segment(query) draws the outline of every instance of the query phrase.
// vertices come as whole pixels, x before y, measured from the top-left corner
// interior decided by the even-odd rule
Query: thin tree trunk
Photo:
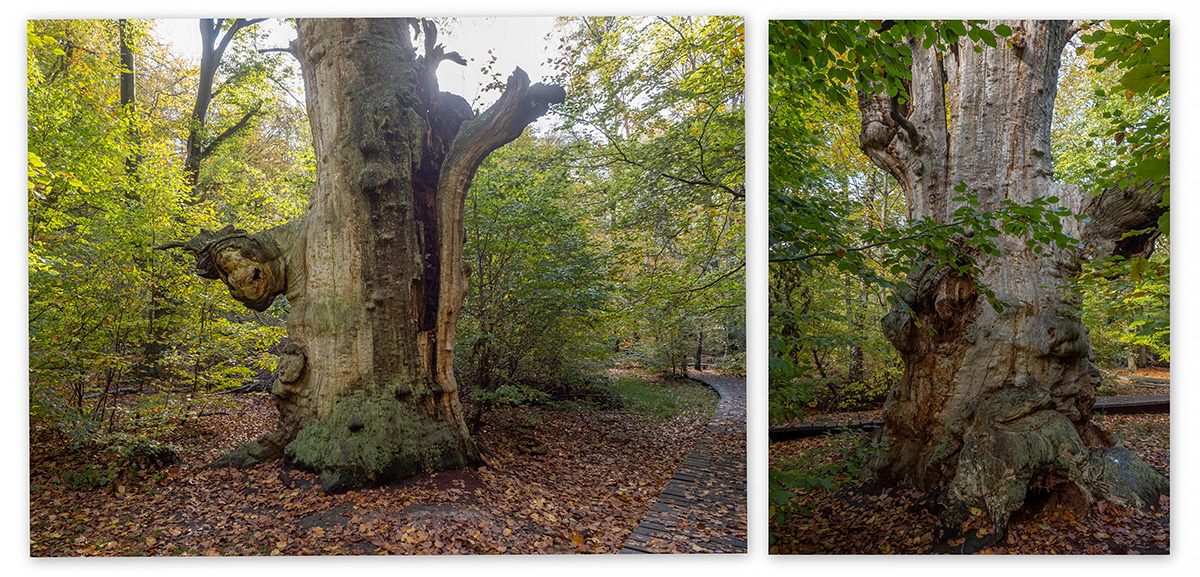
[[[864,378],[864,359],[861,339],[865,328],[861,308],[864,301],[856,300],[854,294],[856,290],[861,290],[861,287],[856,287],[856,278],[849,275],[846,278],[847,289],[846,306],[849,327],[852,343],[849,348],[849,357],[847,375],[847,381],[851,383],[861,382]]]
[[[136,66],[133,49],[129,20],[118,19],[119,51],[121,64],[120,81],[120,101],[123,113],[132,118],[136,113]],[[137,144],[139,139],[135,131],[130,137],[135,144],[135,152],[127,156],[125,163],[127,174],[136,175],[138,165],[140,161],[140,148]]]
[[[193,190],[198,186],[200,166],[203,159],[211,154],[222,139],[228,136],[228,131],[217,139],[205,143],[208,112],[215,94],[216,84],[216,73],[220,66],[225,51],[235,35],[242,29],[266,19],[235,19],[222,37],[221,33],[223,19],[200,19],[199,26],[201,37],[201,62],[198,78],[197,93],[190,119],[189,133],[185,145],[185,153],[184,170],[188,184]],[[250,111],[235,127],[234,131],[241,129],[254,111]]]

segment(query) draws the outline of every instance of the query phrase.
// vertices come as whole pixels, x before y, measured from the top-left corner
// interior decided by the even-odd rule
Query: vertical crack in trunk
[[[434,73],[440,60],[466,61],[436,44],[433,25],[425,21],[426,55],[418,59],[407,33],[412,21],[381,19],[300,19],[293,49],[301,62],[317,162],[317,184],[306,220],[253,236],[234,229],[200,235],[188,243],[172,243],[196,254],[200,275],[224,281],[236,298],[259,311],[284,292],[293,306],[288,321],[290,341],[281,357],[275,393],[280,411],[278,429],[218,460],[214,465],[246,466],[283,454],[300,466],[317,470],[327,491],[337,491],[427,471],[478,463],[479,456],[464,421],[453,374],[454,327],[466,290],[466,270],[462,259],[464,195],[478,166],[490,152],[515,138],[565,94],[561,88],[530,83],[524,72],[517,68],[498,102],[477,118],[463,98],[438,91]]]

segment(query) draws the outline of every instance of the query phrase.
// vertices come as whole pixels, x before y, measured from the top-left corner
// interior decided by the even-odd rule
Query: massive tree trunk
[[[283,453],[298,465],[321,471],[323,486],[336,490],[409,475],[414,472],[464,466],[479,460],[463,418],[452,368],[455,325],[465,296],[467,275],[462,257],[464,196],[477,167],[490,152],[510,141],[564,95],[562,88],[531,84],[518,68],[498,103],[476,118],[466,100],[437,90],[435,71],[441,59],[463,60],[435,45],[436,30],[424,22],[425,54],[418,58],[410,39],[415,21],[379,19],[301,19],[293,49],[302,65],[317,163],[317,184],[305,220],[251,236],[232,227],[192,239],[185,248],[196,255],[200,275],[225,281],[234,297],[260,311],[282,293],[290,300],[289,341],[282,355],[274,390],[281,413],[278,429],[217,462],[242,465]]]
[[[1153,225],[1161,213],[1162,191],[1153,186],[1088,195],[1053,181],[1050,148],[1051,120],[1061,53],[1070,33],[1067,21],[1007,21],[1014,32],[1012,39],[977,53],[966,37],[947,55],[923,49],[919,40],[908,42],[913,54],[910,104],[860,91],[862,119],[861,145],[871,159],[900,180],[913,218],[928,216],[941,223],[953,221],[955,185],[963,181],[989,211],[1006,199],[1023,204],[1040,197],[1058,196],[1061,205],[1093,219],[1088,223],[1064,222],[1064,231],[1083,242],[1085,248],[1053,249],[1040,256],[1021,238],[1004,234],[996,240],[1004,256],[980,261],[980,278],[963,278],[950,270],[926,267],[909,278],[909,289],[899,296],[914,311],[911,315],[898,307],[883,319],[884,332],[904,358],[904,377],[885,402],[883,432],[888,444],[877,472],[881,477],[943,492],[944,511],[938,532],[954,530],[969,506],[986,510],[1001,530],[1037,487],[1067,492],[1086,505],[1098,497],[1133,507],[1155,506],[1168,487],[1165,479],[1090,420],[1100,373],[1092,362],[1087,332],[1080,320],[1080,299],[1064,288],[1079,270],[1081,255],[1145,254],[1153,244],[1152,235],[1122,240],[1122,233]],[[1009,306],[998,312],[976,292],[976,282],[988,287]]]

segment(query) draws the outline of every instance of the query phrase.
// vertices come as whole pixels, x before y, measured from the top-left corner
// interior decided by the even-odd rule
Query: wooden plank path
[[[620,551],[624,554],[651,553],[747,553],[746,464],[746,380],[719,376],[709,373],[693,372],[688,376],[713,388],[722,397],[705,432],[691,452],[680,464],[665,489],[642,521],[633,531]]]
[[[1119,414],[1169,413],[1169,395],[1124,395],[1118,396],[1098,397],[1093,409],[1095,413]],[[774,442],[819,435],[829,432],[848,430],[871,430],[882,426],[882,421],[875,419],[861,419],[855,420],[836,421],[825,423],[809,423],[796,426],[772,427],[769,431],[769,439]]]
[[[1169,395],[1132,395],[1105,397],[1098,397],[1094,406],[1094,412],[1101,412],[1111,414],[1156,413],[1164,413],[1169,412]]]

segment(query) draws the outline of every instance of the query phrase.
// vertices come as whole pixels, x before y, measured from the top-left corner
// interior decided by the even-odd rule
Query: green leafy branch
[[[906,43],[907,38],[918,39],[925,50],[935,48],[940,54],[956,50],[960,39],[968,38],[976,52],[982,52],[984,46],[997,47],[997,38],[1010,36],[1014,33],[1008,26],[1001,24],[989,29],[985,20],[864,20],[854,21],[832,20],[772,21],[769,33],[771,46],[769,72],[772,82],[784,83],[797,90],[823,92],[822,97],[832,102],[843,105],[850,103],[855,88],[869,87],[875,93],[886,91],[888,96],[902,103],[909,99],[904,83],[911,80],[912,50]]]
[[[1108,127],[1089,133],[1090,137],[1111,140],[1117,144],[1117,163],[1103,158],[1095,166],[1098,177],[1098,191],[1110,188],[1136,186],[1149,182],[1164,186],[1163,207],[1169,207],[1170,157],[1170,120],[1169,111],[1170,73],[1170,21],[1112,20],[1104,22],[1092,22],[1085,25],[1086,31],[1079,39],[1090,45],[1096,61],[1091,67],[1099,73],[1113,67],[1123,72],[1117,83],[1124,91],[1123,97],[1130,101],[1139,96],[1162,102],[1157,112],[1137,117],[1125,116],[1119,108],[1101,115],[1110,121]],[[1158,227],[1164,234],[1169,233],[1169,211],[1159,218]],[[1098,88],[1095,93],[1098,98],[1121,96]]]
[[[820,265],[832,265],[871,284],[895,291],[905,287],[903,278],[928,265],[951,268],[960,276],[979,279],[981,265],[975,255],[982,255],[990,260],[1003,255],[995,240],[1002,234],[1025,238],[1026,246],[1039,256],[1048,255],[1052,249],[1062,250],[1078,244],[1078,240],[1063,232],[1063,219],[1086,220],[1084,216],[1072,215],[1067,208],[1056,206],[1058,197],[1039,197],[1026,204],[1005,200],[993,211],[981,212],[978,196],[968,191],[964,182],[954,188],[960,194],[951,200],[964,204],[954,211],[955,221],[942,224],[927,216],[904,227],[869,228],[854,239],[840,231],[839,221],[846,208],[841,203],[775,194],[772,199],[770,263],[793,263],[810,272]],[[988,287],[978,284],[978,290],[998,312],[1007,306]],[[888,300],[905,308],[904,303],[893,296]],[[821,213],[822,206],[834,211]]]

